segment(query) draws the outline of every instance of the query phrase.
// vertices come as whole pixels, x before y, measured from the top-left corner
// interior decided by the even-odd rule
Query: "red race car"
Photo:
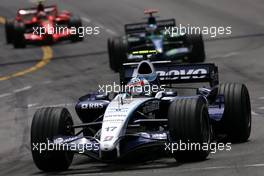
[[[40,2],[36,8],[20,9],[18,11],[15,20],[7,20],[5,24],[6,34],[6,40],[8,44],[13,44],[15,48],[24,48],[28,44],[34,43],[47,44],[51,44],[58,41],[65,40],[70,40],[73,42],[82,41],[84,36],[79,35],[79,32],[82,27],[82,20],[78,17],[74,17],[71,13],[67,11],[63,11],[59,13],[56,5],[50,6],[45,6]]]

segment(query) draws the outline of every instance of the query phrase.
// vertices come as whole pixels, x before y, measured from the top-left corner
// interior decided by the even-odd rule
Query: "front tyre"
[[[209,120],[208,109],[206,101],[203,97],[195,97],[193,98],[189,98],[175,99],[171,104],[168,111],[169,132],[170,140],[173,144],[177,144],[177,146],[181,145],[181,144],[186,146],[194,145],[197,147],[189,148],[185,148],[185,150],[181,150],[179,149],[173,152],[172,153],[173,157],[180,162],[199,161],[206,159],[210,152],[210,148],[204,149],[201,147],[205,144],[209,146],[211,142],[212,136],[212,129]]]
[[[127,58],[127,43],[124,41],[122,37],[116,37],[112,39],[108,39],[108,45],[109,63],[110,67],[113,71],[118,72],[123,64]]]
[[[25,25],[23,23],[17,22],[14,24],[13,37],[13,42],[14,48],[25,48],[26,46],[26,40],[24,35],[26,30]]]
[[[218,129],[227,135],[228,140],[235,143],[242,142],[246,142],[248,139],[250,135],[251,131],[251,109],[250,98],[249,93],[247,88],[244,84],[232,83],[227,83],[223,84],[220,84],[219,89],[219,94],[225,95],[224,96],[224,103],[225,107],[223,117],[219,123],[217,125]]]
[[[71,35],[70,40],[73,42],[77,42],[82,41],[84,40],[84,36],[81,36],[78,31],[80,30],[80,29],[83,25],[82,26],[82,21],[80,17],[71,17],[69,21],[68,27],[71,28],[75,28],[76,34],[69,34]]]
[[[6,40],[7,45],[8,44],[12,43],[13,39],[14,24],[12,21],[6,20],[5,24],[5,28]]]
[[[115,65],[113,52],[114,50],[113,43],[114,43],[112,38],[109,38],[107,41],[107,45],[109,60],[109,65],[112,70],[116,70]]]
[[[74,153],[66,151],[57,151],[53,150],[53,151],[46,150],[41,152],[41,154],[39,150],[33,150],[34,145],[47,144],[47,139],[52,141],[53,137],[58,136],[65,136],[74,134],[74,129],[70,127],[74,124],[73,123],[72,118],[68,110],[64,108],[54,107],[47,108],[38,109],[34,115],[31,127],[31,150],[33,158],[35,164],[40,170],[47,171],[60,171],[67,170],[71,163],[73,159]]]

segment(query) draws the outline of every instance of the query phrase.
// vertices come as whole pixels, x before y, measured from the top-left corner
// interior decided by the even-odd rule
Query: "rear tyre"
[[[5,25],[6,40],[7,45],[8,44],[12,43],[13,39],[14,24],[12,21],[6,20]]]
[[[206,159],[210,152],[209,147],[203,150],[202,147],[205,142],[209,146],[211,142],[212,136],[212,129],[209,120],[208,110],[206,100],[202,97],[196,97],[194,98],[177,99],[173,101],[169,108],[168,113],[169,131],[170,139],[173,144],[177,144],[178,150],[172,152],[173,157],[180,162],[200,161]],[[188,148],[186,147],[194,144],[198,147]],[[180,148],[183,150],[179,150],[179,145],[185,146],[185,151],[184,148]]]
[[[113,49],[114,51],[113,44],[113,39],[112,38],[108,38],[107,42],[107,46],[109,59],[109,65],[112,70],[115,70],[115,65],[113,61],[114,61],[113,54]]]
[[[122,37],[115,37],[117,38],[109,39],[108,40],[108,45],[109,63],[110,67],[113,71],[118,72],[123,64],[127,58],[127,45],[124,41]]]
[[[220,131],[221,132],[226,134],[228,140],[235,143],[242,142],[246,142],[248,139],[250,135],[251,131],[251,109],[250,98],[249,93],[247,88],[244,84],[232,83],[227,83],[223,84],[220,84],[219,89],[219,94],[225,95],[224,96],[225,108],[222,120],[217,124],[217,127]]]
[[[187,42],[191,47],[191,52],[188,57],[188,61],[192,63],[203,62],[205,61],[206,56],[205,54],[204,43],[203,39],[202,34],[191,34],[186,36],[187,38]]]
[[[39,144],[46,143],[47,145],[47,140],[52,140],[56,136],[60,136],[74,135],[74,129],[70,127],[74,124],[73,123],[72,118],[68,110],[64,108],[52,107],[48,108],[43,108],[38,110],[34,115],[31,127],[31,150],[33,158],[35,164],[40,170],[47,171],[60,171],[67,170],[71,163],[73,159],[74,153],[66,151],[51,151],[45,150],[40,153],[37,149],[33,149],[34,144]]]
[[[76,34],[72,34],[70,38],[70,39],[72,42],[76,42],[83,41],[84,40],[84,36],[82,36],[77,32],[80,27],[81,29],[82,25],[82,21],[80,17],[71,17],[69,21],[69,24],[68,25],[70,29],[72,27],[76,29]]]
[[[14,48],[25,48],[26,46],[26,42],[24,34],[25,34],[25,27],[23,23],[16,23],[14,24],[13,37],[13,44]]]

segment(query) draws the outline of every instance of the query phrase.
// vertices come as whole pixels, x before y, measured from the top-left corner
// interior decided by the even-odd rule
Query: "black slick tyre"
[[[225,107],[223,117],[219,123],[218,121],[217,127],[220,131],[221,132],[227,135],[227,139],[232,142],[237,143],[242,142],[246,142],[250,136],[251,130],[251,109],[250,98],[249,93],[247,88],[244,84],[232,83],[227,83],[223,84],[219,84],[219,94],[225,95],[224,96],[224,103]]]
[[[173,156],[177,161],[182,162],[198,161],[205,160],[210,153],[210,149],[208,148],[203,149],[203,144],[210,145],[212,137],[212,129],[209,120],[208,110],[206,100],[202,97],[196,97],[192,98],[175,99],[171,104],[168,111],[168,119],[170,142],[179,148],[173,152],[171,152]],[[186,145],[196,145],[191,148]],[[179,147],[180,145],[185,146],[185,149]]]
[[[44,143],[47,144],[47,140],[52,141],[55,136],[60,136],[74,135],[74,131],[71,127],[73,124],[72,118],[68,110],[64,108],[54,107],[50,107],[48,108],[44,108],[37,110],[34,115],[31,127],[31,149],[33,160],[35,164],[40,170],[48,172],[55,171],[62,171],[67,170],[71,163],[73,159],[74,154],[73,152],[58,150],[45,150],[40,153],[40,151],[33,147]]]
[[[12,21],[6,20],[5,25],[5,29],[6,39],[6,43],[9,44],[13,42],[13,38],[14,24]]]
[[[25,48],[26,46],[26,42],[24,34],[25,34],[25,25],[23,23],[17,22],[15,23],[14,23],[13,38],[14,36],[13,40],[13,44],[14,48]]]

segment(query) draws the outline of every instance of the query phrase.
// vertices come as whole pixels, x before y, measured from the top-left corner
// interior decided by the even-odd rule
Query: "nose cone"
[[[101,152],[102,151],[111,151],[115,149],[116,147],[116,143],[114,142],[115,143],[111,142],[102,142],[100,145]]]

